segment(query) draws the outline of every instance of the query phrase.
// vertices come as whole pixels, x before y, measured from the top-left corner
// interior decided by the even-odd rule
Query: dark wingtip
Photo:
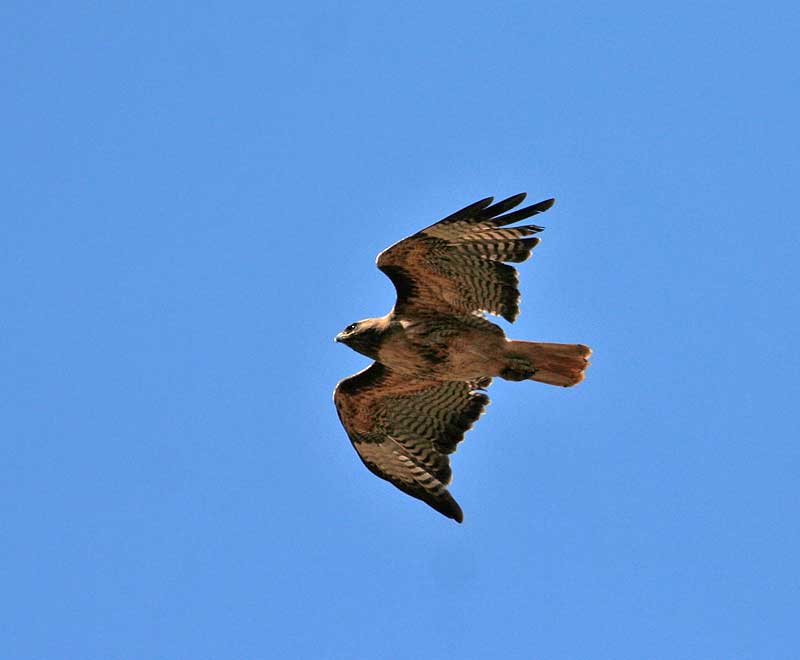
[[[463,522],[463,513],[460,506],[448,491],[445,491],[437,497],[432,499],[426,499],[427,503],[440,513],[445,516],[454,520],[459,523]]]
[[[527,192],[522,192],[508,198],[501,203],[508,204],[508,208],[513,208],[517,206],[525,200],[527,196]]]
[[[492,218],[502,214],[517,206],[526,198],[527,194],[523,192],[502,200],[493,205],[487,207],[478,215],[482,219]]]
[[[454,502],[455,506],[455,511],[454,509],[449,516],[459,524],[463,523],[463,512],[458,504]]]
[[[496,226],[504,226],[530,217],[548,210],[555,204],[555,198],[548,199],[512,212],[497,216],[491,222]],[[501,207],[505,202],[501,202],[490,208]]]
[[[492,204],[494,198],[490,196],[480,200],[461,209],[441,220],[440,222],[445,223],[454,222],[468,218],[475,214],[480,212],[484,209]]]

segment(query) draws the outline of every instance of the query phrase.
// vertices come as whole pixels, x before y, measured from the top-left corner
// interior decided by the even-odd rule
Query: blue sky
[[[351,3],[5,2],[0,12],[2,238],[0,251],[0,655],[9,658],[296,658],[777,659],[798,657],[800,455],[797,411],[798,241],[797,220],[800,10],[785,3]],[[350,321],[387,312],[395,294],[373,259],[387,245],[485,195],[507,196],[525,190],[533,201],[556,196],[534,258],[521,266],[522,315],[506,332],[517,338],[588,343],[595,351],[588,379],[575,389],[499,381],[491,388],[492,404],[455,455],[452,491],[466,513],[460,527],[372,476],[363,468],[340,426],[330,399],[335,383],[368,363],[331,338]]]

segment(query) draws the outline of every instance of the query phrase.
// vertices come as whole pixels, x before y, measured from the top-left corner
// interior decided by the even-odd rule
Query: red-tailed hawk
[[[493,198],[482,199],[390,247],[377,257],[377,266],[392,280],[398,294],[395,306],[386,316],[362,320],[348,326],[335,339],[376,361],[366,369],[338,383],[333,399],[340,419],[356,451],[370,471],[458,522],[463,522],[463,512],[446,488],[451,479],[449,456],[490,402],[484,391],[494,376],[513,381],[531,380],[567,387],[582,381],[591,351],[588,346],[508,340],[501,328],[484,317],[484,311],[513,322],[520,312],[517,270],[502,262],[523,262],[541,239],[529,237],[543,230],[538,225],[507,226],[550,209],[555,201],[551,199],[508,213],[525,199],[525,192],[492,205]]]

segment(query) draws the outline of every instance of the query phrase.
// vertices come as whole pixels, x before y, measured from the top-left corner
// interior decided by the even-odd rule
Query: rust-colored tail
[[[550,384],[567,387],[575,385],[583,380],[585,371],[589,364],[588,359],[592,352],[590,348],[581,344],[565,344],[534,342],[511,340],[508,347],[509,365],[500,376],[512,380],[528,379]],[[529,370],[524,369],[524,362],[529,363]]]

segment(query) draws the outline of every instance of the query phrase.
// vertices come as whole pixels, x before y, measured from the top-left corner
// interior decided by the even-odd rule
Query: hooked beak
[[[340,333],[335,336],[334,341],[338,343],[343,341],[343,333]]]

